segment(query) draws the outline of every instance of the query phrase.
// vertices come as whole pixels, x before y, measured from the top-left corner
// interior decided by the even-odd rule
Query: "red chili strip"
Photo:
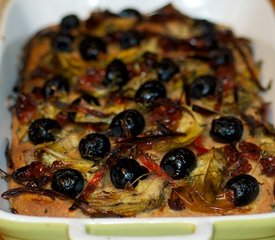
[[[169,176],[167,174],[155,161],[146,154],[142,154],[141,158],[140,159],[143,165],[149,169],[152,172],[156,174],[160,177],[163,178],[173,185],[175,185],[175,183],[173,179]]]
[[[83,191],[80,197],[82,199],[87,199],[87,198],[90,194],[94,192],[99,183],[102,179],[104,176],[106,172],[107,168],[104,167],[94,174],[94,175],[91,179],[86,187]]]
[[[198,155],[201,155],[206,153],[209,152],[209,148],[208,150],[207,148],[203,146],[202,139],[202,137],[200,136],[193,142],[194,146],[195,150],[196,150]]]

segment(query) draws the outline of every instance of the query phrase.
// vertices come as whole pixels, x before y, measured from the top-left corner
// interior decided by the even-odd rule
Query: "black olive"
[[[232,52],[229,48],[225,48],[226,47],[222,48],[218,48],[209,52],[208,56],[208,60],[209,58],[211,64],[214,66],[224,65],[229,63],[229,64],[234,62],[234,58]]]
[[[82,158],[89,160],[96,160],[105,156],[109,153],[111,147],[109,139],[105,135],[97,133],[92,133],[87,135],[80,140],[79,147],[79,152]]]
[[[133,30],[129,30],[122,33],[120,40],[120,45],[121,49],[127,49],[140,45],[140,42],[142,38],[141,32],[140,34],[138,31]]]
[[[87,36],[80,42],[79,49],[80,53],[83,59],[86,60],[96,60],[100,52],[106,52],[106,46],[102,39],[97,37],[91,36]]]
[[[123,10],[119,13],[120,18],[121,17],[126,18],[132,18],[141,19],[142,17],[141,13],[135,9],[128,8]]]
[[[121,112],[114,117],[110,125],[110,131],[111,129],[110,135],[116,137],[134,137],[142,133],[144,129],[145,125],[145,121],[144,118],[141,113],[134,109],[131,109]]]
[[[122,61],[118,59],[114,59],[107,67],[105,76],[104,83],[109,86],[117,86],[121,87],[129,80],[129,76],[128,72],[127,67]]]
[[[55,93],[65,91],[63,92],[68,92],[69,90],[69,84],[68,79],[62,76],[58,75],[57,75],[50,79],[51,80],[46,81],[42,89],[42,93],[44,97],[45,98],[47,99],[48,98],[55,95]]]
[[[137,179],[140,175],[139,171],[140,167],[139,163],[134,159],[128,158],[122,158],[111,168],[110,173],[110,177],[112,182],[115,187],[116,188],[120,189],[124,189],[126,185],[128,186],[133,185],[131,186],[136,187],[138,183]]]
[[[151,103],[155,101],[160,98],[165,98],[166,96],[166,91],[165,87],[160,81],[156,80],[150,80],[152,81],[148,81],[141,85],[137,91],[136,90],[135,98],[145,104]]]
[[[234,193],[234,205],[238,207],[244,206],[249,204],[254,201],[257,197],[259,193],[259,184],[258,182],[253,176],[245,174],[241,174],[243,175],[239,175],[232,178],[226,183],[225,188],[233,191]]]
[[[157,69],[158,79],[161,81],[169,81],[175,74],[179,72],[179,68],[178,66],[172,59],[168,58],[163,58],[157,65]]]
[[[55,51],[60,52],[68,52],[72,50],[71,46],[73,41],[73,37],[71,35],[63,33],[60,33],[56,35],[52,38],[52,46]]]
[[[191,173],[192,170],[194,170],[197,164],[196,157],[194,153],[190,150],[186,148],[178,148],[172,150],[165,154],[161,161],[160,165],[164,170],[171,178],[176,180],[181,179],[187,176]]]
[[[224,143],[228,143],[241,140],[243,132],[243,126],[242,122],[238,118],[231,116],[224,116],[226,117],[221,117],[218,119],[213,119],[212,124],[210,132],[211,137],[218,142]]]
[[[76,28],[78,27],[80,23],[79,19],[76,15],[72,14],[70,15],[68,15],[62,18],[60,25],[62,30],[66,30],[65,31]]]
[[[73,106],[78,106],[83,99],[86,103],[93,105],[99,106],[100,105],[98,99],[93,96],[89,94],[83,94],[83,95],[74,100],[70,105],[73,109]],[[68,117],[71,121],[75,121],[76,112],[70,111],[68,113]]]
[[[198,99],[212,95],[215,93],[216,86],[218,81],[216,77],[215,76],[207,75],[202,75],[204,76],[200,76],[193,80],[192,85],[191,83],[190,91],[191,97],[194,99]]]
[[[53,173],[51,188],[55,191],[67,196],[71,198],[73,198],[80,194],[84,187],[84,181],[83,177],[80,172],[74,169],[61,169]]]
[[[201,34],[212,33],[215,31],[215,25],[213,23],[208,21],[204,19],[199,19],[194,22],[194,27],[200,30]]]
[[[45,142],[55,141],[56,139],[56,135],[55,137],[54,131],[55,131],[62,128],[61,127],[57,121],[53,119],[47,118],[40,118],[31,123],[28,130],[28,135],[31,142],[35,144],[39,144]]]

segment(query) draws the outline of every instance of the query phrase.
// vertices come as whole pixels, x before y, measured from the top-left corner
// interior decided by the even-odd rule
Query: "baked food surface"
[[[2,197],[9,200],[13,212],[26,215],[72,217],[108,217],[193,216],[243,214],[271,212],[274,202],[275,153],[275,131],[268,121],[268,106],[259,95],[266,89],[259,83],[260,65],[254,59],[250,40],[235,36],[228,27],[218,25],[202,19],[192,19],[168,5],[153,13],[144,15],[133,9],[126,9],[117,14],[107,11],[96,11],[86,20],[80,21],[76,15],[65,16],[59,25],[48,27],[31,38],[24,50],[23,65],[18,86],[18,96],[13,112],[11,158],[9,190],[3,193]]]

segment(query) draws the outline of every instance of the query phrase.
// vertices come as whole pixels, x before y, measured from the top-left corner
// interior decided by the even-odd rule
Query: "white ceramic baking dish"
[[[212,239],[228,240],[232,239],[275,239],[275,213],[243,216],[210,217],[190,218],[161,218],[139,219],[132,218],[116,219],[74,219],[21,216],[10,213],[7,201],[0,199],[0,232],[6,240],[48,240],[52,239],[65,240],[79,240],[136,239],[152,240],[159,239],[191,239],[195,240]],[[144,12],[149,12],[167,4],[169,0],[156,0],[152,1],[140,0],[76,0],[0,0],[0,116],[0,168],[7,169],[4,155],[5,139],[10,137],[10,115],[6,107],[6,98],[11,93],[17,77],[20,54],[20,50],[29,37],[38,30],[59,21],[61,17],[69,13],[75,13],[84,18],[95,8],[108,9],[116,11],[126,7],[132,7]],[[267,0],[170,0],[177,8],[190,15],[201,18],[205,18],[231,26],[237,34],[253,39],[255,43],[256,57],[263,60],[263,85],[275,76],[275,20],[273,11]],[[273,101],[275,93],[275,87],[265,95],[266,101]],[[0,193],[6,190],[7,186],[4,180],[0,180]],[[274,123],[275,115],[275,104],[273,104],[271,117]]]

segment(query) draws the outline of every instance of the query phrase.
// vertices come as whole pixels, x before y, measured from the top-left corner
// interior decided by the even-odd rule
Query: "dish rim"
[[[130,217],[122,218],[78,218],[50,217],[27,216],[25,215],[16,215],[6,211],[0,209],[0,219],[7,221],[25,222],[32,223],[59,223],[74,224],[76,221],[86,225],[89,224],[107,224],[142,223],[157,223],[180,222],[187,223],[196,224],[201,221],[205,221],[213,223],[219,221],[245,220],[262,219],[266,219],[275,218],[275,212],[267,213],[254,214],[244,215],[245,214],[239,215],[215,216],[184,217],[161,217],[139,218],[134,218]],[[0,14],[0,37],[4,35],[5,26],[9,12],[12,6],[16,0],[4,0],[4,8]],[[3,48],[3,40],[0,40],[0,67],[2,62]]]

